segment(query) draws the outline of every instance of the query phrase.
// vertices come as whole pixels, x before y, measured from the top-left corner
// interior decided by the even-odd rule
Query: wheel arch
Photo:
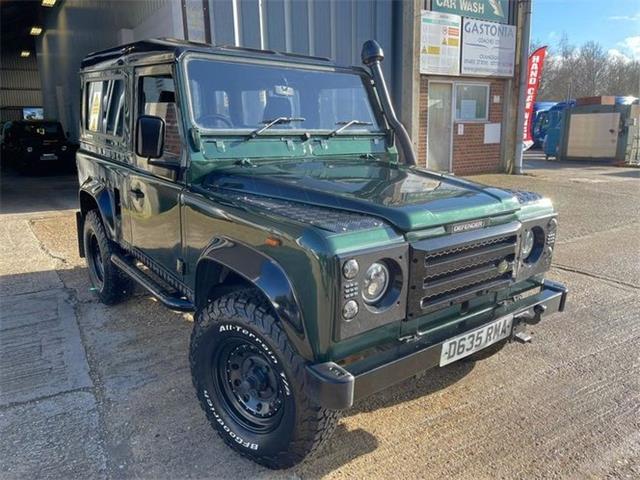
[[[254,288],[258,290],[271,307],[277,320],[300,355],[309,360],[313,360],[313,352],[306,333],[301,309],[291,282],[282,268],[276,261],[248,246],[225,238],[216,238],[204,251],[197,262],[195,286],[195,304],[197,309],[202,308],[210,301],[238,288]]]
[[[116,238],[116,228],[115,221],[114,202],[112,196],[107,188],[100,182],[92,180],[81,186],[79,193],[79,202],[82,220],[90,210],[94,209],[98,210],[104,225],[108,238],[112,240]]]

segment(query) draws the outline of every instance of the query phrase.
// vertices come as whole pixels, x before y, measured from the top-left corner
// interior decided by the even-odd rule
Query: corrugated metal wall
[[[77,138],[80,108],[80,85],[78,73],[81,60],[89,53],[151,36],[174,36],[179,38],[183,36],[182,17],[180,3],[174,0],[67,0],[49,13],[44,22],[44,33],[36,41],[37,58],[42,80],[43,102],[46,117],[59,119],[73,138]]]
[[[39,73],[36,61],[33,55],[27,58],[4,56],[0,59],[0,122],[17,119],[21,117],[22,107],[37,107],[42,106],[42,94]]]
[[[187,35],[191,40],[206,41],[220,45],[231,45],[274,50],[327,57],[342,65],[360,65],[360,53],[362,45],[368,39],[377,39],[384,48],[388,58],[384,65],[388,75],[391,76],[392,55],[394,48],[392,37],[395,6],[398,2],[386,0],[352,1],[338,0],[207,0],[203,17],[197,16],[197,6],[191,2],[186,4],[188,29]],[[204,21],[204,33],[201,27]]]
[[[338,63],[347,65],[360,64],[360,51],[363,42],[371,38],[376,39],[384,46],[387,57],[383,67],[391,84],[396,83],[401,73],[398,68],[393,69],[394,53],[400,49],[394,42],[393,23],[402,2],[394,0],[106,0],[66,0],[44,20],[44,33],[37,39],[36,48],[41,78],[45,115],[60,120],[73,137],[77,136],[80,104],[78,72],[80,61],[87,53],[150,37],[164,37],[185,38],[185,33],[192,40],[259,48],[330,57]]]

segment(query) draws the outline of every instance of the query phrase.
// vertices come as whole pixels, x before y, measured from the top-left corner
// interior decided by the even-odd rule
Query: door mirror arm
[[[150,158],[146,160],[148,165],[162,168],[166,170],[166,172],[154,172],[158,175],[173,182],[177,181],[180,175],[181,169],[181,165],[174,161],[170,161],[158,159],[150,159]]]
[[[148,165],[160,167],[173,170],[179,173],[181,166],[178,162],[170,161],[159,159],[148,158],[147,161]]]

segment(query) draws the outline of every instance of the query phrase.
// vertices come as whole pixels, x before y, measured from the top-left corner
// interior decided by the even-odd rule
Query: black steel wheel
[[[331,435],[337,423],[338,412],[323,409],[307,396],[304,390],[304,359],[298,355],[282,329],[265,298],[256,290],[240,290],[221,297],[209,303],[197,312],[190,347],[190,362],[193,382],[202,407],[208,419],[225,443],[243,455],[267,467],[277,469],[291,467],[319,448]]]
[[[239,338],[235,340],[231,340],[213,357],[211,369],[213,373],[216,392],[223,397],[235,419],[247,428],[256,432],[268,432],[276,428],[282,417],[284,398],[283,388],[276,374],[275,364],[254,345]]]
[[[91,282],[93,289],[103,303],[108,304],[114,304],[126,298],[133,292],[134,286],[133,281],[117,268],[110,260],[111,256],[117,249],[116,245],[107,238],[98,210],[92,210],[84,217],[84,226],[83,237],[85,254]]]

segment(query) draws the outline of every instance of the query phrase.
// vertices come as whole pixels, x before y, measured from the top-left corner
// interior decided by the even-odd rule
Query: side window
[[[179,131],[174,82],[170,75],[157,75],[152,76],[144,76],[139,79],[138,91],[139,105],[138,115],[152,115],[162,118],[165,122],[164,158],[170,159],[173,158],[177,160],[181,154],[182,144]]]
[[[125,84],[123,79],[114,79],[105,81],[89,82],[86,89],[86,99],[85,128],[90,131],[115,136],[122,136],[123,133],[125,105]]]
[[[103,103],[103,99],[106,92],[108,83],[105,81],[99,81],[97,82],[90,82],[87,84],[86,109],[86,113],[85,117],[86,121],[85,128],[90,131],[95,132],[102,132]]]
[[[125,85],[122,79],[112,80],[110,87],[110,92],[109,101],[105,116],[106,118],[106,133],[110,135],[122,136],[124,120]]]

